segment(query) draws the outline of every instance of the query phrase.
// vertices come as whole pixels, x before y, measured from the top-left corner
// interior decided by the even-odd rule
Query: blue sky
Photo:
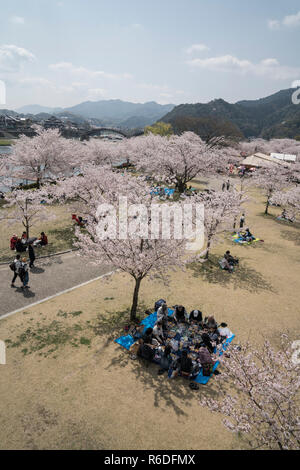
[[[268,0],[253,0],[249,2],[237,0],[122,0],[107,1],[101,0],[16,0],[12,2],[1,2],[0,57],[0,78],[6,83],[7,93],[6,107],[15,108],[27,104],[40,104],[50,106],[71,106],[86,100],[119,99],[137,102],[156,101],[162,103],[187,103],[204,102],[221,97],[231,102],[243,99],[256,99],[291,86],[294,81],[300,80],[299,46],[300,42],[300,0],[289,0],[272,2]]]

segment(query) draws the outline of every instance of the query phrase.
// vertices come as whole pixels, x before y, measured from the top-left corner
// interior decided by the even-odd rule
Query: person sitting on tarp
[[[18,238],[17,235],[14,234],[10,240],[10,248],[11,250],[15,250],[17,242],[18,242]]]
[[[217,328],[217,323],[214,317],[215,316],[209,316],[204,319],[204,327],[207,329],[213,329]]]
[[[189,321],[190,323],[201,324],[203,320],[202,313],[200,310],[192,310],[189,316]]]
[[[241,237],[243,241],[248,242],[254,241],[255,239],[255,238],[250,231],[248,227],[245,231],[240,233],[240,237]]]
[[[226,339],[231,337],[233,334],[226,323],[221,323],[220,328],[219,326],[218,331],[220,335],[222,341],[226,340]]]
[[[203,333],[201,339],[200,347],[205,346],[211,354],[214,352],[214,347],[211,340],[209,335],[207,334],[209,333]]]
[[[157,341],[160,345],[164,344],[164,338],[163,325],[162,321],[158,321],[160,322],[157,322],[153,329],[153,339]]]
[[[209,376],[212,374],[213,370],[214,362],[208,349],[204,346],[202,346],[199,351],[198,356],[203,372],[203,376]]]
[[[172,350],[170,345],[167,345],[164,350],[161,357],[160,362],[160,364],[161,370],[166,371],[168,371],[170,368],[173,361],[172,357],[171,356],[171,352]]]
[[[173,320],[174,319],[176,323],[186,323],[188,319],[188,315],[186,310],[184,306],[180,305],[181,306],[176,306],[175,309],[173,316]]]
[[[148,344],[151,345],[154,338],[153,337],[153,329],[151,328],[147,328],[145,332],[142,335],[141,339],[144,344]]]
[[[169,319],[168,312],[168,307],[166,303],[163,303],[159,308],[157,311],[157,323],[159,322],[163,322],[162,323],[163,330],[167,329]]]
[[[175,361],[174,368],[175,370],[173,374],[172,373],[172,378],[174,378],[179,374],[191,378],[195,377],[199,372],[199,367],[200,366],[196,365],[194,367],[192,359],[188,357],[188,354],[186,350],[183,350],[180,358],[179,358]]]
[[[152,346],[146,343],[141,343],[137,352],[137,356],[149,361],[153,361],[153,360],[155,356],[155,348],[151,347]]]

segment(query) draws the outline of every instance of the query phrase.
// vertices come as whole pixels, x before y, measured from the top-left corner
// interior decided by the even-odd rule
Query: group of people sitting
[[[250,231],[249,228],[246,228],[245,231],[240,231],[236,234],[238,235],[242,242],[246,242],[248,243],[254,241],[256,239]]]
[[[31,238],[28,238],[26,232],[23,232],[21,238],[19,237],[15,234],[11,237],[10,242],[10,249],[20,253],[25,252],[28,246],[32,245],[36,247],[40,246],[44,246],[48,245],[48,239],[47,235],[43,232],[42,231],[39,238],[35,237]]]
[[[227,338],[233,336],[226,323],[218,325],[213,316],[210,316],[203,319],[203,313],[199,310],[192,310],[189,315],[184,306],[175,306],[174,313],[170,316],[167,304],[163,303],[157,311],[157,319],[153,328],[149,328],[143,333],[143,325],[138,328],[134,327],[130,333],[138,343],[137,356],[156,363],[160,365],[159,374],[163,374],[165,371],[169,371],[169,377],[174,378],[179,375],[192,379],[196,377],[202,368],[204,375],[211,375],[215,362],[212,356],[214,353],[216,346],[223,343]],[[190,329],[197,333],[191,333],[191,338],[187,341],[181,340],[180,342],[170,335],[170,330],[176,326]]]

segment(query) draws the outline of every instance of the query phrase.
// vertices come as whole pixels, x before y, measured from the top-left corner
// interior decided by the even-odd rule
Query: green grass
[[[10,140],[4,139],[0,139],[0,146],[10,146],[12,145],[12,141]]]
[[[91,332],[91,327],[88,322],[75,323],[62,321],[55,319],[50,324],[42,324],[38,322],[32,327],[28,327],[21,333],[17,335],[15,339],[8,339],[5,341],[8,348],[22,348],[21,351],[24,356],[27,356],[34,353],[38,353],[39,356],[47,357],[51,355],[59,349],[69,344],[73,347],[77,348],[81,345],[90,346],[92,340],[81,335],[84,332]],[[56,314],[59,318],[72,320],[82,314],[82,311],[66,312],[61,310]]]

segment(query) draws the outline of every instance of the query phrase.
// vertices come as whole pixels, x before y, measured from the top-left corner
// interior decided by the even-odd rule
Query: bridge
[[[126,131],[122,129],[117,128],[103,127],[98,127],[100,128],[96,128],[89,130],[85,130],[81,132],[81,136],[82,140],[85,140],[90,138],[90,137],[103,135],[103,133],[111,133],[117,135],[119,135],[125,138],[131,138],[129,137],[139,136],[144,134],[144,131],[138,129],[131,131],[130,130]]]

